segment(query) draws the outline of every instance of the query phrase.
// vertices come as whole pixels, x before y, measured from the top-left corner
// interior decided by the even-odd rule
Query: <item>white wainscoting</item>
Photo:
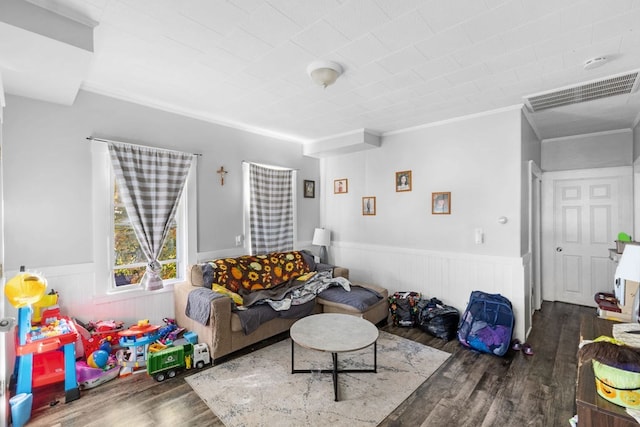
[[[524,340],[531,327],[530,306],[526,302],[525,283],[529,257],[503,257],[441,252],[395,247],[338,242],[334,242],[329,249],[330,262],[350,269],[350,278],[355,281],[368,282],[384,286],[392,293],[396,291],[417,291],[430,298],[435,297],[463,312],[473,289],[491,293],[499,293],[511,300],[516,318],[514,337]],[[109,295],[97,285],[94,263],[35,268],[29,270],[42,273],[48,282],[48,289],[55,289],[59,294],[59,303],[63,314],[75,317],[83,321],[116,319],[131,325],[141,319],[148,319],[155,324],[162,324],[163,317],[174,317],[173,297],[171,284],[161,291],[149,292],[141,291],[121,292]],[[237,256],[245,252],[240,248],[232,248],[224,250],[198,253],[197,258],[201,261],[227,256]],[[8,316],[16,316],[8,306]],[[14,277],[15,272],[8,272],[7,277]]]
[[[510,257],[485,256],[370,245],[341,242],[334,242],[329,250],[331,263],[350,268],[350,279],[385,286],[391,294],[396,291],[418,291],[428,298],[436,297],[446,304],[458,308],[462,313],[465,309],[472,291],[479,290],[490,293],[500,293],[512,302],[515,318],[514,337],[524,340],[530,329],[530,309],[527,317],[525,307],[525,270],[522,257]]]
[[[142,319],[148,319],[155,324],[162,324],[162,317],[174,317],[172,286],[167,286],[164,290],[151,292],[139,291],[124,292],[108,295],[105,288],[101,288],[96,279],[95,264],[91,263],[61,266],[29,268],[29,271],[40,273],[46,278],[49,292],[52,288],[58,292],[61,311],[63,315],[77,318],[84,322],[92,320],[122,320],[127,325],[135,323]],[[12,277],[19,272],[9,272],[8,277]],[[18,311],[14,311],[10,316],[15,316]],[[9,305],[8,310],[12,309]]]

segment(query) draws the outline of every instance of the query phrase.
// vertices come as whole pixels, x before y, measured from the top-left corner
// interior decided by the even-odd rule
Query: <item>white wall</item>
[[[630,129],[620,130],[542,140],[542,162],[540,166],[543,171],[555,171],[623,166],[630,166],[633,161],[633,148],[632,144],[633,134]]]
[[[520,256],[520,250],[520,110],[514,109],[503,112],[420,129],[384,137],[381,148],[324,159],[322,165],[325,212],[322,222],[334,232],[333,239],[339,241],[487,255],[506,256]],[[451,215],[432,215],[430,201],[432,192],[451,191]],[[395,171],[412,170],[412,192],[395,192]],[[362,196],[377,196],[377,216],[362,216],[361,201]],[[333,180],[340,178],[348,178],[348,194],[332,194]],[[474,228],[482,228],[485,232],[485,243],[479,246],[474,243]],[[509,217],[507,225],[499,225],[497,219],[501,216]]]
[[[85,138],[92,136],[203,154],[198,161],[198,254],[241,252],[235,245],[235,236],[242,233],[241,161],[246,160],[298,168],[298,240],[309,242],[319,222],[319,198],[309,199],[302,198],[302,181],[306,179],[319,180],[319,160],[303,157],[300,145],[193,119],[87,92],[81,91],[73,106],[67,107],[8,95],[4,116],[4,159],[6,263],[7,274],[15,273],[21,265],[46,274],[50,286],[58,291],[64,312],[82,319],[113,318],[129,321],[146,318],[159,323],[163,317],[173,317],[172,294],[168,292],[140,297],[108,297],[104,295],[105,286],[93,286],[96,281],[93,236],[91,145]],[[216,170],[221,166],[230,171],[222,187]]]
[[[524,338],[524,269],[520,251],[522,130],[520,108],[506,110],[385,136],[380,148],[321,160],[323,196],[322,224],[333,232],[330,259],[351,269],[351,278],[385,286],[392,292],[400,290],[415,290],[463,310],[472,290],[478,289],[493,293],[501,293],[511,299],[517,316],[516,336]],[[431,192],[451,191],[451,215],[431,215]],[[412,192],[395,192],[395,171],[412,170]],[[375,196],[377,200],[377,216],[362,216],[361,211],[362,196]],[[342,178],[349,179],[348,194],[333,194],[333,180]],[[484,230],[485,242],[479,245],[474,243],[474,231],[477,227]],[[501,225],[497,220],[501,215],[508,218],[507,224]]]

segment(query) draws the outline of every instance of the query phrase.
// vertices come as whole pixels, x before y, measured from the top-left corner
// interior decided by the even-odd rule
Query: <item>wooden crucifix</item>
[[[224,168],[222,165],[219,170],[215,171],[219,174],[220,174],[221,184],[223,187],[224,183],[224,178],[228,171],[224,170]]]

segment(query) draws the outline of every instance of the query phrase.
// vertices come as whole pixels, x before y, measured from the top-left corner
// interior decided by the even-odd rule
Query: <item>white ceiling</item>
[[[182,0],[29,0],[33,3],[57,12],[96,21],[94,53],[81,87],[85,89],[217,122],[304,142],[317,140],[363,128],[382,134],[519,104],[529,95],[640,68],[640,0],[621,0]],[[640,113],[640,94],[629,94],[529,114],[541,139],[634,127]],[[306,65],[319,58],[339,62],[346,70],[334,85],[324,89],[313,84],[306,74]],[[596,56],[606,56],[610,62],[592,71],[583,70],[583,61]]]

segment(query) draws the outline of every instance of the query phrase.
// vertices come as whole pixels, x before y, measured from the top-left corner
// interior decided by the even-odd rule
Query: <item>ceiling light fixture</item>
[[[333,84],[342,73],[343,71],[342,67],[337,63],[330,61],[315,61],[307,66],[307,71],[313,82],[324,87],[325,88]]]

